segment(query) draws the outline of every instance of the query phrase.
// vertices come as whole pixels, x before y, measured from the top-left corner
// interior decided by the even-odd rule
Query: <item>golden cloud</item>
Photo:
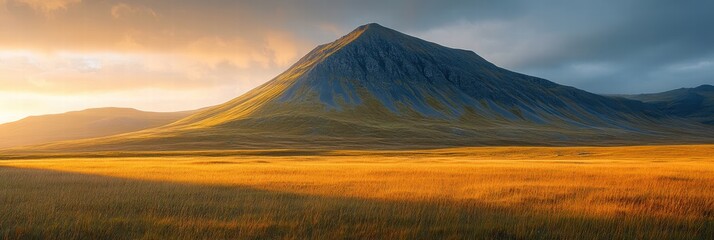
[[[25,4],[38,11],[48,14],[55,10],[66,9],[68,5],[82,2],[79,0],[11,0],[13,1]]]
[[[148,7],[142,6],[132,6],[125,3],[120,3],[113,6],[110,11],[112,17],[116,18],[120,18],[123,16],[139,14],[142,14],[154,17],[157,17],[157,13],[152,9]]]
[[[189,44],[184,53],[199,59],[208,64],[215,65],[224,62],[228,62],[240,68],[244,69],[258,67],[265,68],[290,66],[304,51],[306,44],[303,44],[288,33],[273,31],[265,34],[263,38],[257,42],[249,41],[239,37],[235,37],[227,39],[215,36],[201,38]]]
[[[119,92],[127,93],[157,89],[180,92],[193,91],[198,97],[175,100],[181,104],[202,99],[203,95],[218,96],[223,102],[271,79],[316,45],[310,39],[311,35],[293,31],[287,27],[267,22],[247,22],[251,12],[241,8],[199,1],[175,5],[170,1],[147,1],[126,3],[117,0],[97,1],[65,0],[0,0],[0,94],[0,101],[25,102],[35,101],[47,105],[38,107],[37,111],[52,109],[47,104],[58,99],[87,96],[96,96]],[[117,103],[98,98],[91,102],[97,106],[116,106]],[[155,106],[149,95],[137,96],[136,102],[147,102],[147,106]],[[66,109],[84,109],[83,101],[67,103]],[[27,100],[11,97],[9,93],[27,93]],[[136,106],[132,103],[125,106]]]

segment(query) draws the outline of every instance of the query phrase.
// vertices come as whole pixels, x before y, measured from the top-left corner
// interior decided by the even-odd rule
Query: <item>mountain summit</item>
[[[692,141],[702,141],[697,133],[712,131],[708,128],[665,116],[657,109],[639,101],[601,96],[539,78],[517,73],[498,67],[471,51],[450,48],[416,38],[374,23],[361,26],[333,42],[317,47],[284,72],[266,83],[233,100],[180,120],[170,125],[133,134],[94,140],[85,144],[102,149],[133,148],[157,149],[283,147],[287,148],[331,146],[349,148],[374,147],[424,147],[466,145],[514,145],[617,144],[638,141],[666,141],[683,132],[662,127],[676,125],[693,131],[684,131]]]
[[[514,122],[549,123],[596,126],[613,126],[628,125],[628,119],[656,114],[638,102],[613,99],[562,86],[549,81],[512,72],[498,67],[470,51],[448,48],[400,33],[373,23],[362,26],[334,42],[316,48],[281,75],[249,93],[204,114],[199,114],[180,123],[188,125],[219,125],[257,117],[263,122],[268,118],[283,117],[293,119],[300,117],[319,118],[342,116],[353,118],[359,123],[369,119],[386,120],[425,119],[455,121],[468,118]],[[303,130],[318,130],[325,127],[318,124]]]

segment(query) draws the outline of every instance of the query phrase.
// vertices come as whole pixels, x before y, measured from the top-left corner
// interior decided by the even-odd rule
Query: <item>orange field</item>
[[[5,210],[0,212],[0,237],[83,237],[98,238],[115,235],[131,238],[277,238],[292,239],[304,236],[319,238],[568,238],[606,239],[619,238],[714,238],[714,145],[684,146],[584,147],[551,148],[545,147],[495,147],[402,151],[332,151],[308,153],[299,151],[282,153],[237,151],[209,155],[205,152],[122,156],[33,156],[19,159],[16,155],[0,162],[0,202]]]

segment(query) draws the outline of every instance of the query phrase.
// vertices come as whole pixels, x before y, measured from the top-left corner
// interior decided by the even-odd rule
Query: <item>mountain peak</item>
[[[380,38],[387,39],[391,41],[395,41],[398,40],[397,36],[407,36],[397,31],[383,26],[377,23],[370,23],[358,27],[343,37],[344,38],[349,39],[353,42],[359,39],[371,39]]]
[[[353,30],[352,32],[362,32],[360,33],[367,32],[377,32],[392,31],[396,31],[383,26],[377,23],[367,23],[369,24],[362,25]]]
[[[369,23],[358,27],[357,29],[378,29],[382,28],[383,29],[388,29],[377,23]]]

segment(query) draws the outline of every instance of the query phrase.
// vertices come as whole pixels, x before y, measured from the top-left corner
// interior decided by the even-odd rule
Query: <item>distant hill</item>
[[[714,86],[710,85],[704,85],[694,88],[683,88],[659,93],[632,95],[620,95],[623,97],[641,101],[655,105],[659,109],[663,112],[670,115],[686,118],[706,124],[714,125]]]
[[[195,111],[173,112],[164,113],[160,112],[147,112],[126,108],[96,108],[64,113],[29,117],[10,123],[0,124],[0,148],[47,143],[57,141],[99,137],[131,132],[165,125],[189,115]]]
[[[317,47],[284,72],[266,83],[228,102],[202,111],[165,126],[118,136],[45,145],[45,149],[82,150],[179,150],[206,149],[279,148],[425,148],[456,146],[500,145],[606,145],[705,142],[714,142],[714,128],[672,117],[652,105],[629,99],[603,96],[500,68],[471,51],[450,48],[416,38],[376,24],[367,24],[332,42]]]

